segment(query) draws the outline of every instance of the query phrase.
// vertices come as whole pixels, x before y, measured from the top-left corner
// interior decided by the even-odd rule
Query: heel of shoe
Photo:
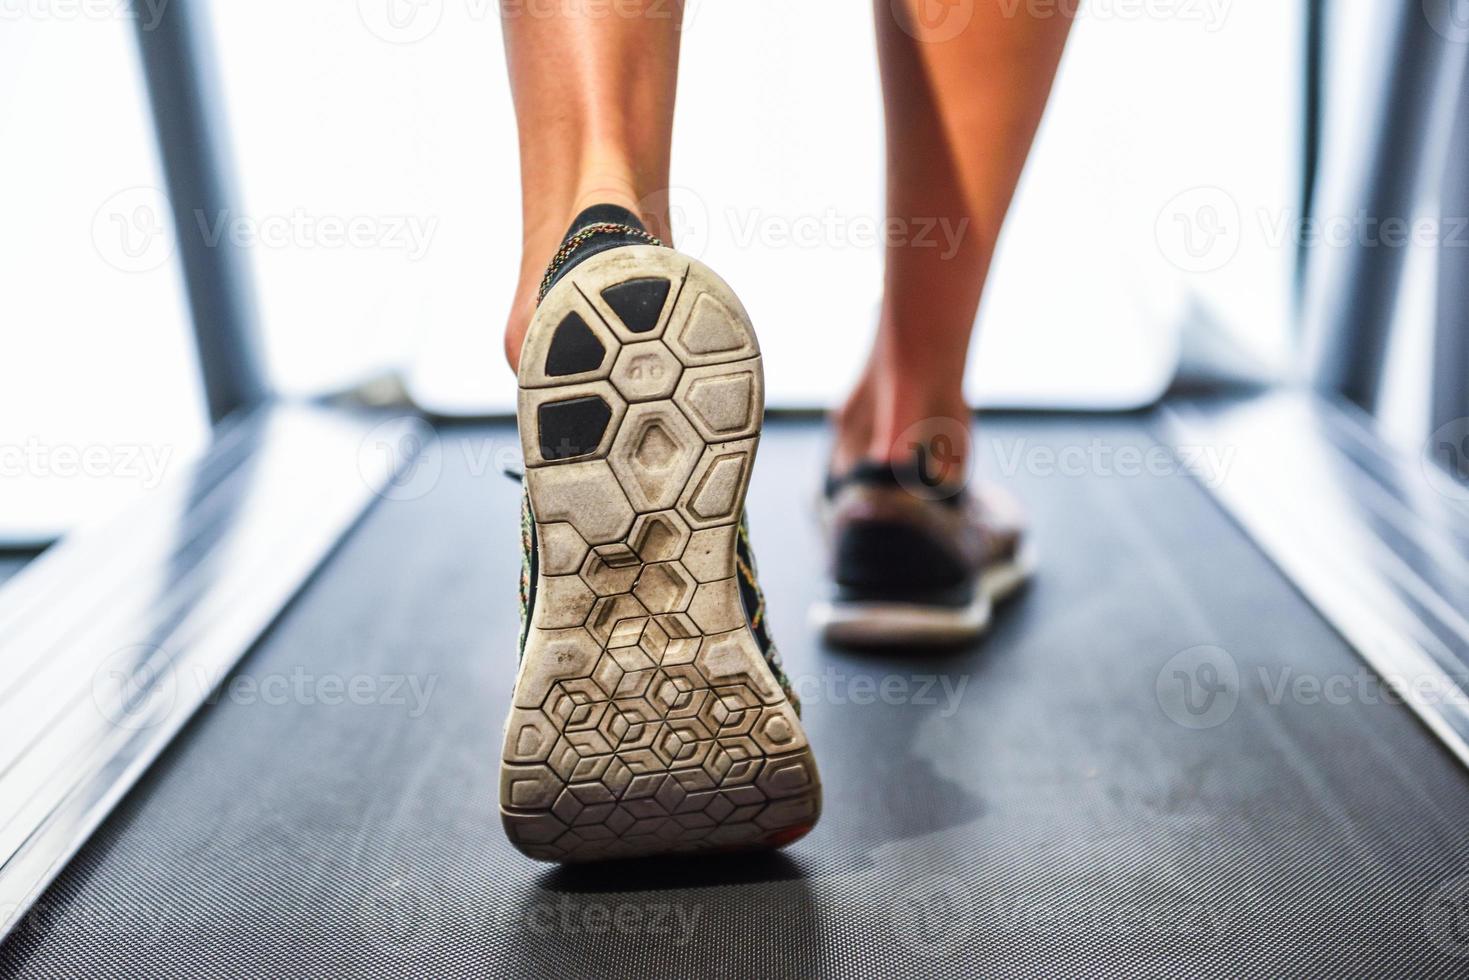
[[[805,834],[820,813],[820,786],[805,733],[746,623],[736,573],[735,544],[762,420],[763,386],[759,353],[747,316],[726,285],[700,264],[667,249],[629,246],[590,257],[548,293],[532,325],[522,357],[519,417],[539,553],[536,598],[504,746],[501,792],[502,820],[513,843],[527,855],[545,860],[582,861],[665,853],[781,846]]]

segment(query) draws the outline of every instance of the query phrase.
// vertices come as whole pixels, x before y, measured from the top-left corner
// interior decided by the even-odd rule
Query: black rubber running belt
[[[1358,680],[1361,662],[1150,438],[1148,418],[993,417],[978,430],[990,471],[1020,492],[1035,518],[1042,572],[982,646],[945,655],[851,654],[817,648],[804,623],[823,559],[809,509],[824,441],[814,422],[768,425],[749,505],[774,630],[799,690],[827,789],[825,817],[812,835],[778,857],[564,870],[526,862],[500,836],[495,761],[515,663],[518,487],[496,476],[496,449],[516,444],[509,426],[444,431],[438,482],[417,500],[383,500],[244,663],[216,705],[205,708],[81,852],[0,952],[0,977],[367,976],[527,977],[1100,976],[1464,975],[1469,938],[1453,931],[1469,865],[1469,780],[1406,708],[1362,695],[1312,699],[1298,678]],[[1238,699],[1207,701],[1218,675],[1202,673],[1193,715],[1160,694],[1186,650],[1222,649],[1239,674]]]

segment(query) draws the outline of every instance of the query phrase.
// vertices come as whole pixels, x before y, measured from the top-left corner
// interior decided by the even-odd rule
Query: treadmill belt
[[[1406,708],[1374,696],[1362,663],[1186,474],[1161,465],[1149,418],[995,417],[978,429],[989,472],[1022,495],[1035,523],[1041,572],[980,645],[948,654],[852,653],[821,648],[806,625],[805,609],[821,590],[823,555],[812,511],[825,444],[817,423],[776,421],[768,425],[750,498],[751,528],[774,626],[825,778],[826,814],[812,835],[776,856],[561,869],[526,861],[502,838],[497,813],[497,754],[516,661],[519,487],[498,475],[497,451],[517,445],[510,425],[444,429],[405,499],[383,499],[65,870],[0,951],[0,977],[249,976],[646,977],[1303,975],[1456,976],[1469,972],[1469,935],[1455,930],[1469,887],[1469,778]],[[1207,672],[1192,714],[1160,691],[1200,656],[1238,671],[1234,689]],[[1350,680],[1352,697],[1311,697],[1299,677]]]

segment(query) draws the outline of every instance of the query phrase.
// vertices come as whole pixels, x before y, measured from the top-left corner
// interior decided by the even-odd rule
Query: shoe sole
[[[967,606],[953,608],[914,603],[833,600],[816,604],[812,610],[812,621],[825,642],[836,645],[875,646],[952,644],[976,639],[986,633],[991,623],[994,607],[1017,592],[1029,579],[1035,566],[1034,547],[1027,542],[1013,561],[995,564],[982,573],[974,598]]]
[[[819,818],[821,795],[816,764],[796,712],[772,673],[746,621],[736,574],[736,541],[763,415],[763,379],[758,345],[746,313],[728,286],[706,267],[669,249],[630,245],[590,257],[557,283],[539,306],[522,350],[518,415],[537,544],[537,596],[505,732],[500,810],[507,835],[519,850],[535,859],[574,862],[681,852],[780,847],[804,836]]]

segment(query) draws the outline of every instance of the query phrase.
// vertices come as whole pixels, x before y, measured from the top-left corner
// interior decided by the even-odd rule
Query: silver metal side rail
[[[378,496],[394,481],[417,444],[407,436],[412,421],[312,406],[261,407],[223,423],[208,453],[116,519],[70,534],[0,588],[0,938],[14,927],[41,892]]]
[[[1469,505],[1469,485],[1458,483],[1432,459],[1408,457],[1385,445],[1359,410],[1303,392],[1280,392],[1247,399],[1168,403],[1166,427],[1182,458],[1207,447],[1218,471],[1198,474],[1220,503],[1371,667],[1386,686],[1381,696],[1398,698],[1410,706],[1453,754],[1469,767]]]

